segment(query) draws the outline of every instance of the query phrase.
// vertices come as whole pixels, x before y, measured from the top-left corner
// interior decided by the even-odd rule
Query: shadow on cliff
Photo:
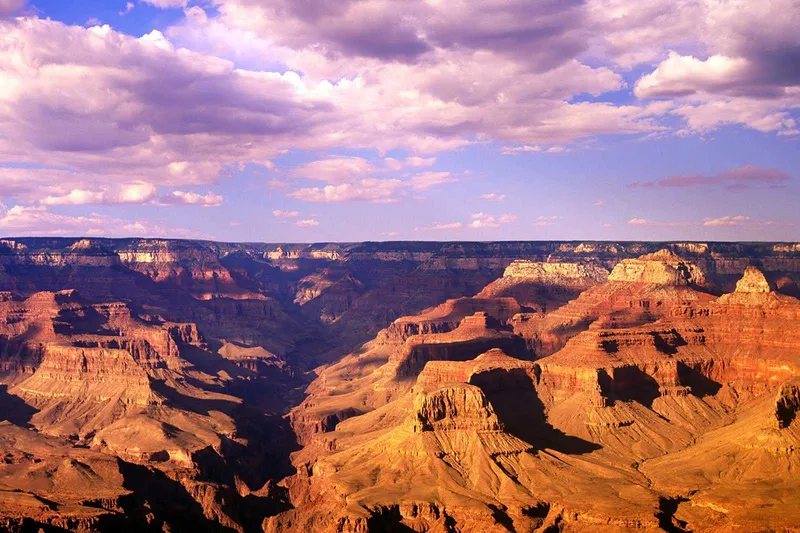
[[[635,401],[651,409],[653,403],[660,395],[658,382],[651,376],[635,366],[614,368],[613,377],[606,369],[599,369],[598,374],[598,383],[602,395],[607,401],[609,406],[613,406],[618,401]]]
[[[210,447],[195,452],[191,458],[198,468],[197,481],[213,483],[232,490],[227,502],[236,502],[235,514],[240,515],[241,523],[260,524],[263,519],[288,509],[288,499],[275,484],[279,480],[297,473],[290,460],[290,454],[301,448],[287,418],[278,414],[270,413],[250,404],[216,399],[195,398],[180,393],[163,382],[151,380],[151,387],[166,399],[171,406],[208,416],[213,410],[223,413],[234,419],[235,433],[230,436],[220,435],[221,442],[218,451]],[[236,491],[237,481],[245,484],[250,491],[262,493],[267,489],[268,497],[252,494],[241,497]]]
[[[233,533],[235,529],[224,526],[206,517],[203,508],[181,483],[166,476],[163,472],[120,460],[119,469],[124,478],[123,487],[133,492],[122,498],[120,504],[126,517],[124,530],[137,531],[183,531]],[[107,531],[120,531],[115,527]]]
[[[539,449],[550,449],[567,454],[584,454],[600,449],[599,445],[580,438],[568,435],[552,426],[547,420],[544,405],[539,397],[532,379],[523,369],[495,369],[473,375],[469,382],[481,389],[493,407],[498,418],[507,432]]]
[[[716,395],[722,387],[722,384],[709,378],[699,371],[683,363],[678,363],[677,368],[679,378],[681,383],[691,388],[692,394],[700,398]]]
[[[5,420],[21,427],[30,428],[30,421],[34,415],[39,411],[32,407],[19,397],[8,393],[8,385],[0,385],[0,421]]]

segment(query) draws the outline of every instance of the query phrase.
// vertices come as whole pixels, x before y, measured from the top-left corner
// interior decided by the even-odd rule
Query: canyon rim
[[[0,533],[727,533],[800,532],[800,0],[0,0]]]
[[[0,525],[8,531],[646,531],[790,530],[797,525],[798,369],[800,354],[800,248],[785,244],[574,242],[292,244],[270,245],[143,239],[20,238],[0,241],[1,387]]]

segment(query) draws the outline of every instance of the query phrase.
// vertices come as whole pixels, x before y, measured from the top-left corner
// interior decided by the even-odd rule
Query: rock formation
[[[796,244],[684,243],[466,243],[244,244],[138,239],[52,239],[0,239],[0,529],[14,531],[475,531],[782,531],[800,527],[798,469],[800,390],[800,258]]]
[[[489,298],[510,297],[516,300],[522,306],[543,310],[553,309],[578,296],[581,292],[608,279],[608,271],[604,268],[590,264],[562,263],[547,263],[527,261],[515,261],[505,269],[503,277],[489,284],[476,296]]]
[[[743,276],[742,279],[737,282],[735,293],[768,293],[773,291],[769,283],[761,271],[755,267],[748,267]]]
[[[689,280],[705,279],[697,267],[681,261],[689,278],[663,267],[677,262],[670,253],[641,257],[634,276],[617,278],[589,290],[576,301],[543,316],[540,331],[563,330],[564,317],[582,316],[584,325],[569,335],[564,347],[548,357],[528,362],[493,349],[471,360],[445,357],[428,358],[411,387],[403,384],[410,374],[391,370],[403,349],[354,384],[342,384],[349,392],[338,391],[337,378],[345,374],[343,366],[359,366],[358,356],[320,374],[323,389],[310,388],[311,395],[295,416],[335,400],[338,410],[350,414],[306,437],[304,450],[294,457],[300,474],[285,480],[296,509],[264,521],[267,532],[312,528],[353,531],[403,526],[417,530],[434,530],[449,522],[462,529],[533,530],[557,523],[562,530],[699,530],[728,527],[779,529],[796,525],[794,482],[779,473],[794,469],[793,450],[800,442],[793,430],[799,404],[796,380],[800,358],[800,300],[762,291],[763,300],[738,301],[743,289],[761,292],[766,282],[756,269],[745,273],[739,292],[719,298],[691,287]],[[754,460],[770,465],[765,473],[740,470]],[[738,483],[756,495],[751,501],[733,496]],[[330,491],[342,495],[344,508],[323,498]],[[768,519],[755,518],[763,503],[774,507]],[[452,331],[466,331],[467,324],[487,321],[480,314]],[[363,401],[372,391],[380,391],[381,401]],[[436,493],[420,493],[415,487],[436,487]],[[426,334],[446,339],[452,332]],[[648,312],[631,311],[638,304]],[[779,328],[793,332],[781,337]],[[727,449],[721,457],[712,450]]]
[[[608,281],[619,281],[666,285],[696,285],[701,286],[705,284],[705,277],[702,271],[694,265],[685,261],[672,251],[665,249],[645,255],[637,259],[627,259],[620,262],[612,271],[608,277]]]

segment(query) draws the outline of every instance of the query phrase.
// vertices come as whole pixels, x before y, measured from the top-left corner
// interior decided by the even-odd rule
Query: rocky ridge
[[[795,526],[793,470],[797,445],[797,334],[800,259],[795,244],[678,243],[395,243],[272,245],[131,239],[5,239],[0,246],[0,398],[4,440],[0,438],[0,527],[111,531],[185,530],[254,531],[477,530],[712,530],[716,527],[772,530]]]
[[[778,528],[797,524],[792,505],[793,484],[786,485],[776,468],[792,468],[795,441],[796,379],[800,357],[800,338],[780,338],[778,329],[798,331],[800,300],[761,291],[763,275],[749,268],[737,293],[715,297],[690,283],[704,278],[695,265],[681,261],[679,270],[672,254],[654,254],[624,268],[625,274],[587,291],[596,308],[584,301],[578,306],[593,313],[554,354],[528,362],[493,349],[471,360],[431,358],[417,374],[413,386],[396,387],[379,402],[363,404],[364,392],[344,396],[327,393],[345,365],[358,366],[358,359],[344,360],[332,375],[323,370],[324,389],[311,388],[305,407],[336,397],[340,412],[351,398],[361,402],[350,415],[320,430],[294,458],[300,474],[285,481],[296,509],[265,521],[265,531],[280,531],[301,527],[344,531],[405,526],[418,531],[436,530],[448,522],[462,529],[535,530],[554,524],[567,531],[702,530],[735,526]],[[384,366],[369,373],[363,390],[388,390],[406,375],[392,374],[392,355]],[[658,295],[657,313],[614,321],[608,317],[632,308],[642,295]],[[741,475],[737,465],[747,465],[756,449],[761,461],[771,461],[770,475]],[[758,499],[730,501],[732,486],[752,487]],[[775,297],[773,305],[730,300],[744,293]],[[762,500],[775,507],[769,519],[754,519]],[[695,460],[721,445],[730,452],[723,458]],[[344,507],[322,496],[332,490],[346,500]],[[379,386],[368,378],[381,374],[393,377]],[[421,492],[414,487],[437,487],[436,493]],[[695,473],[694,464],[703,465],[706,473]],[[692,484],[707,487],[693,495]],[[706,476],[705,485],[696,482],[696,475]],[[559,330],[562,319],[547,323]],[[713,468],[723,478],[708,477]]]

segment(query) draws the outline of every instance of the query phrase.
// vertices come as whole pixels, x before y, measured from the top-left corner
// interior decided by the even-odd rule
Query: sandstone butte
[[[800,531],[800,300],[800,246],[791,244],[649,243],[372,243],[345,245],[235,245],[189,241],[78,239],[6,239],[0,247],[0,531],[266,531],[273,532],[462,531]]]

